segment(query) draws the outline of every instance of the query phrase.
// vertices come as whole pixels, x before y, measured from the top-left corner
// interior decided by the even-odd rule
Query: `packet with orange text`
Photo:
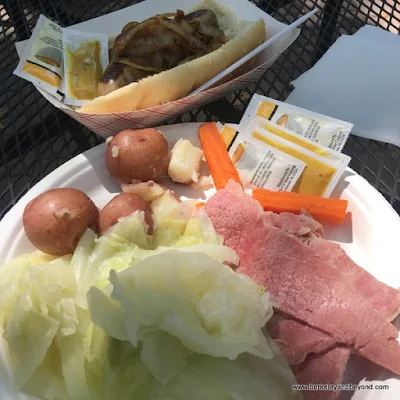
[[[230,126],[218,124],[221,134],[233,163],[238,171],[241,180],[245,188],[250,188],[257,187],[277,191],[291,191],[307,165],[303,162],[265,143],[261,143],[238,132]]]
[[[353,127],[353,124],[304,109],[263,96],[258,94],[254,94],[240,122],[240,131],[246,130],[253,119],[257,117],[277,124],[315,142],[340,152],[343,148]]]
[[[343,174],[351,158],[343,154],[342,157],[332,159],[293,142],[285,138],[275,134],[255,124],[254,128],[245,132],[245,137],[255,140],[259,143],[264,143],[305,163],[306,167],[294,187],[292,191],[303,194],[316,196],[329,197]]]
[[[63,96],[62,90],[63,68],[63,51],[62,28],[57,24],[48,19],[43,15],[40,16],[18,65],[14,72],[14,74],[31,82],[53,95],[60,101]]]
[[[280,137],[300,146],[313,152],[323,157],[325,157],[335,161],[342,161],[348,164],[350,160],[350,157],[338,151],[332,149],[328,147],[324,146],[296,133],[285,128],[277,124],[258,117],[256,117],[248,127],[247,132],[251,132],[255,127],[259,127],[264,129]]]

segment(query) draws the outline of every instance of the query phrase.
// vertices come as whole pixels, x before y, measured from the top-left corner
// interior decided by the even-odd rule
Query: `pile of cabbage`
[[[261,331],[272,314],[270,297],[248,277],[235,273],[228,265],[238,265],[238,258],[232,250],[222,245],[204,211],[189,212],[184,202],[173,207],[161,207],[155,215],[156,229],[153,237],[148,235],[143,213],[136,213],[122,220],[99,239],[90,229],[82,237],[73,255],[56,258],[37,252],[19,257],[3,267],[0,277],[0,306],[3,328],[3,342],[7,357],[2,363],[8,363],[10,383],[14,389],[47,400],[126,399],[147,400],[253,400],[297,398],[301,395],[290,390],[295,380],[289,367]]]

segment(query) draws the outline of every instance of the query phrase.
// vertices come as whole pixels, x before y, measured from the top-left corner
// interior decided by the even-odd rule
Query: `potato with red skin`
[[[46,191],[29,202],[24,211],[23,218],[23,224],[25,232],[28,238],[36,248],[48,254],[59,256],[73,253],[80,238],[88,227],[97,232],[97,223],[99,212],[97,208],[90,198],[80,190],[69,188],[59,188]]]
[[[148,233],[152,235],[153,229],[153,221],[150,209],[141,196],[133,193],[121,193],[108,202],[100,212],[99,217],[99,226],[100,234],[104,234],[107,229],[117,223],[119,218],[126,217],[137,211],[144,211],[144,220],[149,226]]]
[[[161,176],[167,176],[169,157],[168,143],[161,131],[152,128],[135,130],[125,130],[117,134],[108,142],[106,152],[106,165],[109,173],[113,177],[120,183],[129,183],[135,180],[146,181],[155,179]]]

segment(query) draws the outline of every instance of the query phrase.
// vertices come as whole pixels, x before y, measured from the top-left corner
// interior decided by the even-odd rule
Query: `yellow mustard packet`
[[[306,164],[305,169],[297,181],[292,190],[294,192],[314,196],[329,197],[343,174],[349,162],[350,158],[344,154],[342,158],[332,159],[312,151],[256,125],[253,129],[247,132],[248,136],[260,142],[264,143],[301,161]]]
[[[305,137],[301,136],[290,130],[282,127],[275,123],[258,118],[255,119],[250,127],[250,129],[255,126],[262,128],[276,135],[293,143],[311,151],[314,153],[326,158],[337,161],[347,162],[347,165],[351,158],[343,153],[317,143]]]
[[[240,131],[248,129],[252,121],[257,117],[276,124],[312,141],[337,151],[341,152],[353,127],[351,123],[327,116],[270,98],[258,94],[254,94],[240,122]]]
[[[250,138],[243,133],[237,131],[228,125],[224,125],[218,124],[221,135],[232,161],[238,172],[241,180],[245,188],[252,188],[257,187],[277,191],[291,191],[307,165],[302,161],[265,143],[259,142],[252,138]]]
[[[109,39],[107,35],[103,34],[82,32],[70,29],[63,29],[64,64],[65,98],[64,102],[69,105],[80,106],[90,101],[99,96],[99,85],[101,77],[109,62],[108,43]]]

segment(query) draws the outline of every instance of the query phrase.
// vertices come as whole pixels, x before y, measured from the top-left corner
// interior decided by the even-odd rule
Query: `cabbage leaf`
[[[191,253],[189,258],[186,253],[174,250],[150,257],[119,273],[111,270],[110,279],[113,286],[108,306],[104,305],[105,295],[100,302],[95,300],[101,296],[96,288],[91,288],[88,294],[92,317],[111,337],[120,338],[127,334],[133,346],[137,347],[141,343],[146,343],[147,331],[162,331],[176,338],[190,351],[217,357],[224,357],[233,360],[240,354],[245,352],[266,358],[273,358],[273,351],[261,330],[272,314],[272,303],[268,301],[268,293],[260,295],[259,288],[249,277],[237,273],[203,253]],[[114,327],[124,325],[123,333],[117,335]],[[116,312],[109,312],[112,306]],[[119,303],[124,312],[120,313]],[[123,320],[115,321],[117,316]],[[166,370],[172,367],[165,365]]]

